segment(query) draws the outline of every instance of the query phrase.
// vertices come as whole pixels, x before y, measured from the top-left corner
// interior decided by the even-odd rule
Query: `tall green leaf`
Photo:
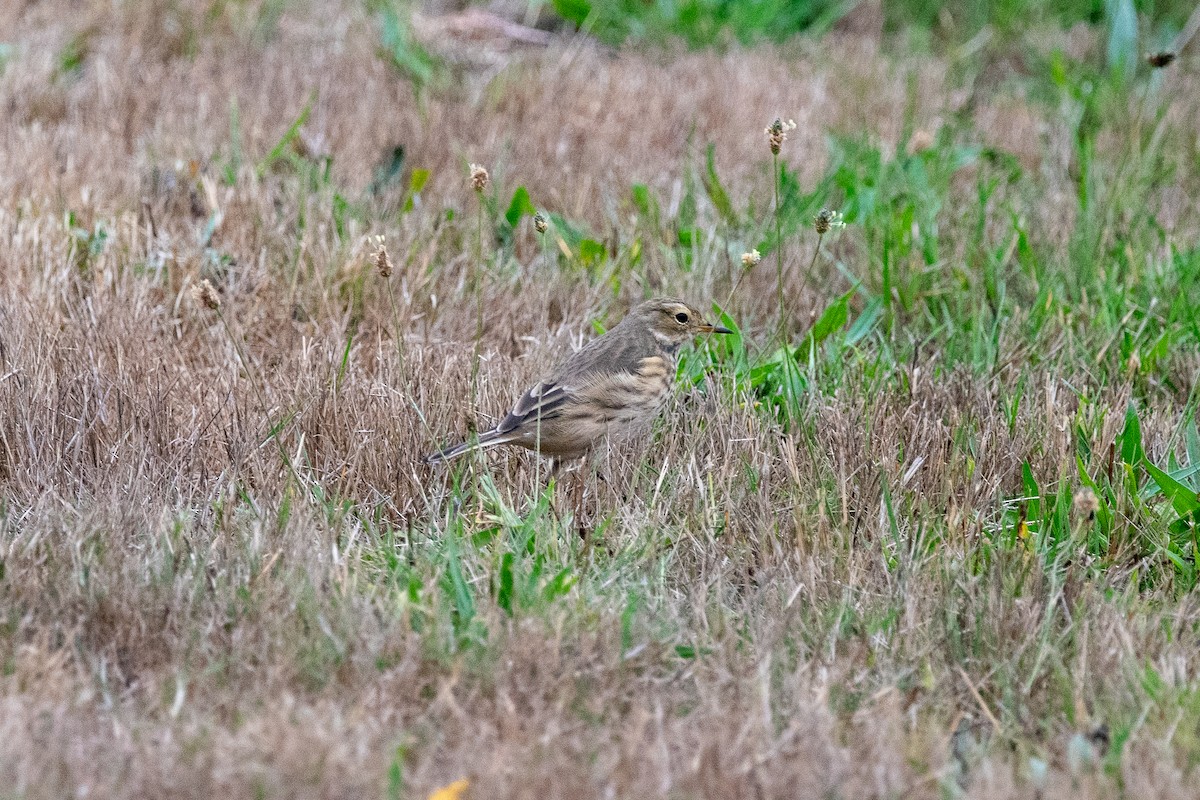
[[[311,112],[315,98],[313,96],[267,156],[256,166],[256,172],[260,178],[265,174],[266,170],[270,167],[287,152],[287,149],[297,137],[301,128],[307,120]]]
[[[725,222],[732,226],[738,225],[739,219],[731,201],[717,174],[715,166],[715,145],[711,143],[707,147],[705,171],[702,176],[702,180],[711,202]]]
[[[532,202],[528,192],[524,186],[519,186],[514,193],[505,214],[505,219],[510,227],[515,228],[523,215],[534,216],[538,211]]]
[[[1189,516],[1200,510],[1200,498],[1194,490],[1174,478],[1148,461],[1144,461],[1144,465],[1147,471],[1162,491],[1165,496],[1171,500],[1172,506],[1181,518]]]
[[[852,290],[833,301],[825,310],[815,323],[799,349],[801,353],[807,353],[819,345],[835,332],[845,326],[849,318],[849,300],[856,290]]]
[[[1142,445],[1142,435],[1135,405],[1131,402],[1127,409],[1125,425],[1119,437],[1121,445],[1121,453],[1123,462],[1130,465],[1136,465],[1144,460],[1144,451]]]
[[[1133,75],[1138,59],[1138,47],[1137,43],[1138,31],[1137,11],[1133,0],[1105,0],[1105,9],[1108,26],[1108,37],[1106,54],[1108,67],[1127,79]]]
[[[447,570],[451,586],[451,591],[459,618],[459,622],[464,624],[473,618],[475,611],[474,602],[468,585],[463,575],[457,536],[448,537],[447,556],[448,561]]]

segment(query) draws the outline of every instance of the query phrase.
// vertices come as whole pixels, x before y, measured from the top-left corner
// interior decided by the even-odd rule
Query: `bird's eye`
[[[675,319],[681,324],[688,324],[689,318],[687,314],[683,312],[680,312],[675,315]]]

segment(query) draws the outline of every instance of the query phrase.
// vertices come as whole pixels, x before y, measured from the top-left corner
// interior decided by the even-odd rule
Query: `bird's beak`
[[[700,328],[701,332],[706,333],[729,334],[735,333],[734,331],[722,326],[716,326],[709,323],[704,323]]]

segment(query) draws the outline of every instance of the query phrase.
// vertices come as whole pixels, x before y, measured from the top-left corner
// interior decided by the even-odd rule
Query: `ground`
[[[1047,28],[941,48],[848,27],[783,44],[687,51],[676,45],[611,47],[561,28],[526,41],[408,17],[385,3],[51,2],[0,8],[0,797],[419,797],[464,778],[467,797],[1194,797],[1200,745],[1196,380],[1200,371],[1200,106],[1193,54],[1157,70],[1138,57],[1115,64],[1102,27]],[[420,456],[495,420],[525,387],[644,296],[679,295],[740,331],[684,350],[675,396],[651,433],[605,450],[583,467],[584,507],[529,454],[500,452],[431,467]],[[774,159],[765,130],[775,118],[796,123]],[[819,236],[812,221],[824,206],[846,223]],[[482,193],[470,185],[472,163],[490,171]],[[216,289],[217,310],[194,296],[206,280]],[[379,274],[379,235],[393,274]]]

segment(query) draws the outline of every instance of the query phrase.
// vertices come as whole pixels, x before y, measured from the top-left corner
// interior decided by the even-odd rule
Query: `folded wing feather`
[[[556,381],[548,380],[540,382],[529,389],[518,401],[512,410],[496,427],[497,434],[503,435],[514,430],[527,420],[548,420],[556,417],[569,396],[569,389]]]

